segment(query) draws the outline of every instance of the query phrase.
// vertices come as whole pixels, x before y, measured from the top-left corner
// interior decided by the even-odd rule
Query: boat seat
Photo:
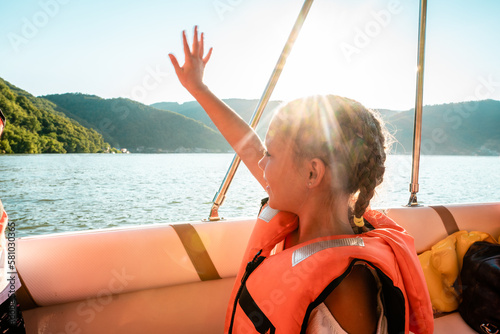
[[[212,222],[142,225],[128,227],[18,238],[16,264],[24,285],[19,297],[25,320],[27,333],[47,334],[52,333],[160,333],[164,332],[191,333],[219,333],[223,331],[225,313],[231,289],[255,220],[251,218]],[[420,253],[428,249],[455,229],[484,231],[497,238],[500,234],[500,203],[489,204],[447,205],[445,209],[435,207],[393,208],[383,211],[401,225],[414,237],[416,250]],[[457,312],[435,319],[435,333],[474,333],[461,318]],[[445,227],[443,217],[456,223]],[[211,265],[195,264],[209,259]]]
[[[386,214],[403,227],[414,237],[416,250],[418,254],[430,249],[435,244],[449,235],[459,230],[484,232],[488,233],[498,240],[500,235],[500,203],[487,203],[483,204],[469,204],[451,205],[432,207],[405,207],[383,210]],[[435,325],[434,333],[476,333],[461,317],[458,312],[453,312],[449,314],[436,316],[434,321]]]
[[[154,224],[17,238],[17,270],[24,286],[18,292],[18,300],[21,306],[28,334],[83,333],[129,334],[142,333],[222,333],[230,293],[255,219],[237,219],[217,222],[185,222],[173,224]],[[207,256],[216,270],[216,277],[207,277],[202,261]]]
[[[498,240],[500,233],[500,203],[483,203],[481,204],[461,204],[441,206],[404,207],[387,209],[382,211],[407,230],[410,235],[415,239],[415,247],[418,254],[430,249],[435,244],[454,232],[460,230],[487,232]],[[447,230],[447,226],[453,224],[453,221],[449,222],[445,220],[453,220],[456,224],[456,228]],[[448,211],[451,216],[443,216],[442,210]]]

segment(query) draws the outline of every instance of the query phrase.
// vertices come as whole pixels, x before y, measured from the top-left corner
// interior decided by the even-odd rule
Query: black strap
[[[272,334],[275,333],[275,328],[271,322],[255,302],[252,297],[244,285],[239,299],[239,304],[241,308],[253,324],[255,328],[259,333],[264,334],[268,333]]]
[[[263,198],[261,201],[261,205],[259,211],[259,216],[260,214],[260,213],[265,205],[268,203],[269,199],[269,197],[265,197],[267,198]]]
[[[221,278],[206,249],[199,235],[195,229],[191,224],[172,224],[172,226],[178,235],[189,257],[199,276],[202,281],[218,279]]]

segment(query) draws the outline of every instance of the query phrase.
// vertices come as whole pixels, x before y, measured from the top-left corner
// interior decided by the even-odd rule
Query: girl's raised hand
[[[170,59],[174,67],[177,76],[182,85],[191,93],[204,87],[203,80],[203,74],[205,66],[209,60],[212,53],[212,47],[204,57],[204,36],[203,32],[198,40],[198,27],[195,25],[192,47],[192,51],[189,47],[185,31],[182,32],[185,58],[185,64],[181,67],[177,59],[173,54],[169,54]]]

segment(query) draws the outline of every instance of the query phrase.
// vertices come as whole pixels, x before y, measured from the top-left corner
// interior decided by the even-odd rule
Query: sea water
[[[208,218],[213,198],[233,157],[233,154],[80,154],[46,155],[0,155],[0,197],[11,221],[15,223],[18,237],[43,234],[145,224],[199,221]],[[418,200],[421,204],[430,205],[457,203],[500,202],[500,157],[470,156],[421,156]],[[223,205],[219,211],[220,216],[227,218],[256,216],[262,198],[266,197],[266,193],[242,164],[237,172]],[[372,201],[372,208],[385,208],[402,206],[408,202],[411,173],[411,156],[403,155],[388,156],[385,180]]]

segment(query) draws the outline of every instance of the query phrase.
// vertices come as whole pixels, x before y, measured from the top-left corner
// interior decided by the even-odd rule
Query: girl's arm
[[[204,58],[204,37],[203,32],[198,40],[198,30],[195,26],[192,48],[192,52],[188,44],[185,31],[182,32],[185,58],[184,66],[180,66],[177,59],[173,54],[169,54],[172,63],[178,78],[181,83],[200,104],[214,123],[224,137],[240,157],[250,171],[260,184],[264,187],[267,185],[263,178],[263,174],[258,165],[259,160],[263,157],[264,146],[260,139],[252,128],[234,111],[221,100],[213,94],[203,82],[203,74],[205,66],[209,60],[212,53],[212,47]]]

